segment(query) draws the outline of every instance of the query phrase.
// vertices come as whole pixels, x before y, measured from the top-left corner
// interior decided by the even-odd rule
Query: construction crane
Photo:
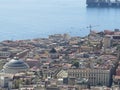
[[[96,25],[94,26],[90,25],[86,27],[90,29],[89,30],[90,34],[89,32],[87,39],[88,37],[88,43],[90,46],[90,35],[92,32],[92,28],[95,27],[99,26],[100,25]]]
[[[71,31],[66,32],[70,34],[71,34],[74,29],[79,29],[76,31],[78,32],[73,32],[76,33],[80,33],[78,31],[81,31],[86,30],[86,28],[88,28],[90,33],[92,32],[92,28],[97,27],[100,25],[91,25],[84,27],[80,28],[76,28],[72,26],[72,28],[71,26],[69,30],[73,30]],[[88,34],[88,36],[89,36],[89,35]]]
[[[96,27],[100,25],[96,25],[94,26],[90,25],[86,27],[89,28],[90,34],[91,32],[93,27]]]

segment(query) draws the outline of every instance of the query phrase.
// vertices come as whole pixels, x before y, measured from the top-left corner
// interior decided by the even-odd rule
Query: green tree
[[[79,68],[79,62],[78,61],[74,61],[72,65],[72,66],[76,66],[74,67]]]

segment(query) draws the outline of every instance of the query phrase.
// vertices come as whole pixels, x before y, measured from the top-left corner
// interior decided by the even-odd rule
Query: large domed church
[[[11,60],[4,65],[3,68],[2,72],[5,73],[9,73],[13,74],[22,72],[26,72],[29,68],[29,65],[22,60],[18,59],[19,58],[15,58]]]

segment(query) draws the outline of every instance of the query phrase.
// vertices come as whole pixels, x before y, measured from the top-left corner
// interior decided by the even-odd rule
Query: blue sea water
[[[48,35],[59,33],[68,33],[73,36],[84,36],[88,34],[89,32],[89,28],[86,28],[90,25],[94,26],[91,28],[94,30],[102,31],[103,30],[113,30],[116,28],[120,29],[120,8],[87,8],[86,5],[86,1],[84,0],[0,0],[0,41],[5,40],[10,40],[29,39],[43,37],[48,37]]]

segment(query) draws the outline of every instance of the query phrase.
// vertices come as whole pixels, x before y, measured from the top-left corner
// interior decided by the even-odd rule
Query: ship
[[[120,7],[120,0],[86,0],[87,7]]]

